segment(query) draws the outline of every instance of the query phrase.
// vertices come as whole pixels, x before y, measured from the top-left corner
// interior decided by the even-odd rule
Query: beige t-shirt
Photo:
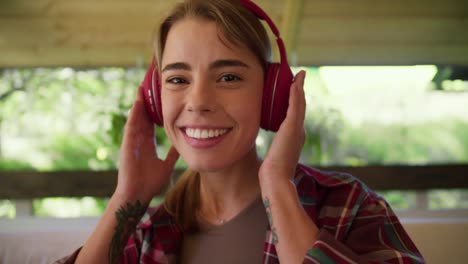
[[[185,264],[189,263],[193,264],[220,263],[226,264],[235,263],[261,263],[262,261],[264,244],[268,225],[268,221],[265,209],[262,202],[261,196],[248,206],[232,219],[224,224],[217,226],[209,224],[201,218],[199,219],[200,229],[197,233],[185,235],[182,244],[181,259],[179,263]]]

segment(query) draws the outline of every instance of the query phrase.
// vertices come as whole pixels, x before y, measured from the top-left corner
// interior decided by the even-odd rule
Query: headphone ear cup
[[[153,73],[153,82],[152,80],[153,86],[153,96],[155,101],[156,115],[155,124],[160,127],[163,127],[164,123],[163,122],[162,108],[161,93],[161,85],[159,77],[159,73],[157,69],[157,67]]]
[[[269,64],[265,78],[265,84],[262,101],[262,105],[261,128],[275,132],[276,132],[285,118],[288,109],[290,88],[293,79],[293,75],[288,65],[284,65],[276,63]]]
[[[162,111],[161,103],[160,88],[159,75],[156,64],[154,59],[147,71],[142,84],[144,92],[144,103],[146,111],[152,122],[159,126],[163,126]]]
[[[273,97],[273,92],[275,84],[277,73],[279,68],[277,63],[270,63],[266,71],[264,86],[263,90],[262,105],[261,123],[260,127],[266,130],[271,130],[272,111],[273,101],[272,103]]]

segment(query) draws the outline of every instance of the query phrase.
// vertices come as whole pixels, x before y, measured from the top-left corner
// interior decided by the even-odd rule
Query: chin
[[[226,162],[219,161],[213,162],[213,158],[209,160],[202,160],[204,161],[196,160],[186,160],[187,165],[190,170],[198,172],[213,172],[220,171],[226,168],[230,165]]]

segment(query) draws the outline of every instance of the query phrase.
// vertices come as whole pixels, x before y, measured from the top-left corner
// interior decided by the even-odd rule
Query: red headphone
[[[280,63],[272,63],[268,64],[265,80],[262,101],[261,126],[264,129],[276,132],[285,118],[288,106],[290,86],[293,80],[293,74],[288,64],[285,47],[277,28],[271,19],[260,7],[250,0],[239,0],[242,5],[253,13],[260,19],[266,21],[276,38],[280,54]],[[144,91],[145,103],[147,111],[152,121],[159,126],[163,126],[163,120],[161,102],[161,86],[159,80],[159,75],[154,55],[153,60],[146,74],[142,84]]]

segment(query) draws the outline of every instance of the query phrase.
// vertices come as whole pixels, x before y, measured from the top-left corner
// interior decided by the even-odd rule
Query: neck
[[[200,172],[200,204],[199,213],[208,221],[214,223],[222,223],[229,220],[238,214],[241,210],[245,208],[257,198],[260,193],[260,189],[258,173],[261,162],[257,155],[254,147],[242,161],[231,167],[221,171],[211,172]]]

